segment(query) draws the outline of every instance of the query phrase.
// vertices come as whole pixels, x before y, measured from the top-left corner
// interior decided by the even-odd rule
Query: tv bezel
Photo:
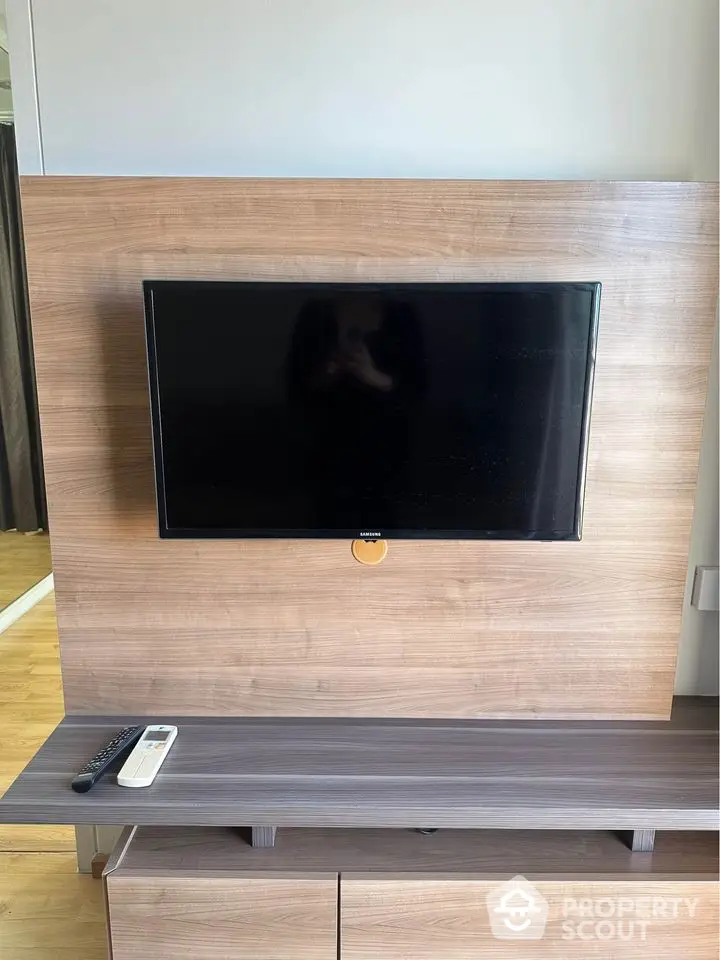
[[[331,540],[464,540],[578,542],[582,539],[585,490],[602,284],[598,281],[549,281],[409,282],[382,281],[378,282],[274,280],[270,281],[146,279],[143,283],[148,380],[150,403],[153,458],[159,537],[163,539],[206,540],[306,539]],[[577,478],[574,522],[571,531],[536,530],[531,532],[460,529],[375,529],[371,530],[304,528],[211,528],[172,527],[167,523],[161,417],[153,303],[153,292],[162,288],[266,288],[276,289],[281,285],[286,289],[322,294],[359,290],[374,292],[390,291],[401,295],[403,291],[447,290],[448,286],[460,292],[509,291],[525,293],[566,288],[587,290],[592,296]]]

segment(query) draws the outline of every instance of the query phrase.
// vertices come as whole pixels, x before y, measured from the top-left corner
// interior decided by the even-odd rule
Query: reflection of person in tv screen
[[[392,528],[410,452],[412,425],[423,392],[424,362],[420,325],[409,305],[367,296],[312,301],[303,308],[296,323],[288,363],[288,388],[300,425],[305,490],[313,505],[314,523],[326,529]]]
[[[376,334],[383,325],[383,318],[379,305],[372,302],[356,301],[351,300],[340,303],[337,319],[337,345],[326,365],[326,375],[330,380],[344,376],[353,378],[370,388],[386,392],[392,391],[394,385],[392,376],[378,368],[371,352],[372,346],[368,341],[370,334]],[[379,347],[375,344],[376,352]]]

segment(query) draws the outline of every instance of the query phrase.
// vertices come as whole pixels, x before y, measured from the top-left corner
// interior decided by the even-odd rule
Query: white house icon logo
[[[516,876],[491,892],[487,898],[487,908],[493,935],[499,939],[541,939],[544,933],[549,911],[549,904],[534,886],[522,876]]]

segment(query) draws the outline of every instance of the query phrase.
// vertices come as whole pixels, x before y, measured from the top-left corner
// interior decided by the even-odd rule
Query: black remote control
[[[105,774],[112,763],[116,760],[138,741],[145,729],[145,725],[125,727],[97,753],[95,757],[80,770],[73,779],[71,785],[74,792],[83,793],[89,791],[100,778]]]

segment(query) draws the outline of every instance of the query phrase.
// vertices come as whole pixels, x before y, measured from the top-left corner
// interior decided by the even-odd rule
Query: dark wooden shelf
[[[122,850],[123,872],[137,876],[183,872],[187,874],[244,872],[261,873],[320,872],[429,876],[464,879],[468,876],[503,879],[514,874],[531,874],[533,879],[640,880],[718,879],[718,847],[710,834],[693,832],[662,832],[653,854],[634,854],[611,832],[588,831],[492,830],[442,830],[427,836],[411,830],[363,829],[287,828],[281,832],[275,849],[253,849],[236,829],[217,827],[140,827],[133,830],[131,843],[119,842],[114,857]]]
[[[669,722],[422,721],[137,717],[66,716],[0,802],[0,821],[10,823],[114,824],[203,826],[412,827],[596,830],[717,830],[720,826],[718,807],[718,704],[716,699],[679,698]],[[69,786],[73,774],[123,725],[144,720],[178,724],[179,736],[153,787],[136,790],[119,788],[111,777],[85,795],[74,794]]]

